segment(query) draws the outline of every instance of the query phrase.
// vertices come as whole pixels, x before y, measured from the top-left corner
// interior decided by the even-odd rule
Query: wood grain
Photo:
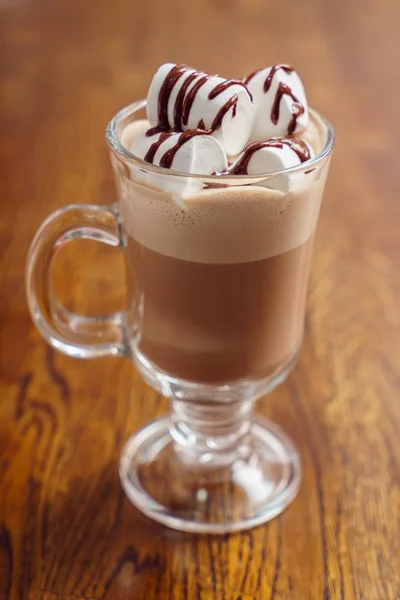
[[[180,599],[209,600],[397,600],[400,596],[400,404],[399,343],[400,169],[398,163],[399,93],[399,0],[275,1],[270,0],[136,1],[129,0],[0,0],[1,77],[0,206],[0,600]],[[259,404],[258,410],[283,425],[299,446],[304,462],[304,480],[299,498],[281,517],[254,531],[220,538],[184,535],[159,527],[139,515],[123,496],[117,474],[119,451],[130,434],[166,410],[165,402],[144,384],[127,361],[112,359],[82,362],[57,354],[41,340],[27,314],[23,278],[26,250],[38,225],[50,211],[72,201],[108,203],[114,200],[113,181],[103,137],[105,124],[118,108],[145,94],[151,73],[165,60],[184,62],[229,76],[240,76],[268,63],[292,61],[305,79],[311,103],[328,116],[338,129],[338,143],[317,236],[307,316],[307,333],[300,362],[286,383]],[[63,300],[73,309],[93,313],[120,306],[123,299],[120,253],[83,242],[62,252],[53,276]]]

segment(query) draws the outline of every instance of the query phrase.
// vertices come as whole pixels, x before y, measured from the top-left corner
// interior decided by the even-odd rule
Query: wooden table
[[[276,2],[264,0],[186,0],[112,0],[0,0],[2,97],[1,101],[0,346],[0,600],[119,599],[324,600],[396,600],[400,595],[400,490],[399,259],[400,254],[399,79],[399,0]],[[301,450],[305,477],[299,497],[281,517],[253,531],[225,537],[200,537],[172,532],[145,519],[125,500],[117,476],[118,457],[127,436],[166,410],[165,402],[143,383],[128,361],[113,359],[83,362],[57,354],[39,337],[28,315],[24,291],[24,264],[29,242],[42,219],[51,211],[70,202],[112,203],[115,191],[103,136],[106,121],[121,107],[144,94],[156,66],[170,59],[229,76],[242,76],[258,66],[287,61],[295,64],[306,82],[310,100],[335,123],[339,138],[317,236],[309,298],[306,336],[301,359],[288,381],[257,407],[286,428]],[[53,273],[59,293],[68,307],[90,313],[119,308],[123,300],[120,253],[82,242],[64,250]]]

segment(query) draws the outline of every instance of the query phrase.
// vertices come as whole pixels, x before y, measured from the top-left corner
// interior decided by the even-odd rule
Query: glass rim
[[[235,174],[223,175],[207,175],[187,173],[172,170],[152,164],[138,157],[125,148],[121,143],[117,135],[118,127],[122,120],[132,114],[146,107],[146,100],[142,99],[134,102],[126,106],[117,112],[107,125],[106,132],[106,140],[111,150],[122,159],[131,163],[135,163],[139,167],[147,171],[171,177],[181,177],[193,179],[210,180],[216,182],[230,182],[248,180],[255,182],[268,178],[269,179],[284,174],[296,173],[305,169],[315,168],[331,154],[335,145],[335,131],[329,120],[315,109],[309,108],[310,113],[320,119],[327,129],[327,138],[324,146],[319,153],[305,163],[301,163],[295,166],[276,171],[272,171],[265,173],[246,175]]]

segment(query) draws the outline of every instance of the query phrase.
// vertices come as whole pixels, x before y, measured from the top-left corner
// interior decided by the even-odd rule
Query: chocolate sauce
[[[245,78],[244,83],[246,85],[259,73],[265,69],[261,68],[263,69],[258,69],[253,72]]]
[[[175,145],[171,148],[165,152],[160,161],[160,166],[169,169],[178,150],[187,142],[194,137],[198,135],[207,135],[207,133],[201,130],[195,129],[191,129],[193,130],[188,130],[181,133]]]
[[[160,133],[164,131],[159,125],[156,126],[151,128],[146,131],[145,135],[146,137],[150,137],[156,134]]]
[[[246,148],[241,157],[234,167],[230,171],[231,174],[244,175],[248,174],[248,167],[253,154],[260,149],[270,147],[282,149],[286,145],[295,152],[301,162],[302,163],[310,159],[311,157],[308,146],[300,138],[296,138],[278,138],[265,141],[255,142],[251,144]]]
[[[145,161],[152,164],[156,153],[159,148],[164,141],[174,133],[169,131],[163,131],[165,132],[161,132],[159,139],[152,144],[149,148],[144,158]]]
[[[159,91],[158,98],[158,127],[161,131],[169,129],[168,108],[169,99],[173,88],[179,79],[188,69],[188,65],[175,65],[167,75]]]
[[[292,112],[292,118],[288,126],[288,134],[290,135],[294,133],[296,129],[297,121],[297,120],[300,116],[304,114],[304,106],[298,101],[293,105]]]
[[[175,84],[190,69],[185,65],[175,65],[168,73],[160,89],[158,97],[158,125],[146,131],[146,137],[159,133],[159,138],[149,148],[144,158],[146,162],[153,163],[155,155],[163,142],[175,132],[181,132],[184,126],[188,124],[191,110],[197,94],[201,87],[209,80],[211,76],[200,72],[194,71],[188,75],[179,90],[175,100],[173,112],[174,127],[171,131],[168,116],[168,106],[170,97]],[[177,152],[185,143],[197,135],[210,135],[221,127],[225,115],[232,109],[232,117],[236,116],[238,101],[238,94],[233,94],[219,110],[212,123],[210,129],[206,128],[204,119],[199,119],[198,129],[190,130],[181,133],[175,145],[164,153],[159,163],[161,167],[170,168]],[[252,156],[257,150],[268,147],[274,147],[282,149],[285,145],[291,148],[297,155],[302,163],[310,159],[310,153],[307,145],[297,137],[272,139],[251,144],[246,148],[238,162],[229,172],[234,174],[245,175]],[[284,83],[280,82],[275,95],[271,110],[271,121],[276,125],[279,119],[281,99],[284,95],[288,95],[293,101],[292,118],[288,126],[288,133],[292,135],[296,128],[297,120],[304,112],[304,107],[293,93],[290,87]],[[208,94],[208,99],[212,100],[232,86],[239,85],[245,88],[252,101],[252,96],[246,86],[257,73],[262,70],[257,70],[248,76],[244,83],[233,79],[223,81],[216,85]],[[288,73],[293,72],[293,67],[286,65],[273,65],[263,85],[264,94],[270,90],[275,74],[281,69]],[[188,90],[191,82],[195,82],[193,86]]]
[[[196,71],[194,71],[186,77],[177,94],[173,108],[174,132],[181,132],[188,124],[191,110],[197,94],[200,89],[212,76]],[[170,97],[173,89],[178,80],[190,69],[185,65],[176,65],[170,70],[161,86],[158,97],[158,124],[146,132],[146,137],[171,130],[168,117],[168,106]],[[224,117],[231,108],[232,110],[232,116],[236,116],[238,100],[238,95],[234,94],[219,110],[214,119],[210,129],[207,129],[203,118],[198,122],[198,128],[209,133],[213,132],[221,126]],[[215,98],[231,86],[238,85],[242,86],[247,92],[252,101],[252,95],[244,83],[238,80],[231,79],[222,81],[218,84],[209,92],[208,99],[211,100]],[[150,157],[149,163],[152,161],[159,146],[156,146],[154,151],[154,143],[150,148],[146,155]],[[193,81],[194,85],[190,86]]]
[[[304,112],[304,107],[298,99],[293,93],[291,89],[287,84],[280,82],[275,96],[271,111],[271,120],[276,125],[279,119],[280,103],[283,95],[287,95],[291,97],[293,101],[292,116],[288,126],[288,135],[293,134],[296,128],[297,120]],[[274,65],[271,69],[264,83],[264,93],[268,92],[272,84],[275,74],[281,69],[288,73],[292,73],[295,69],[291,66],[287,65]]]
[[[270,142],[275,142],[280,142],[284,145],[288,146],[290,149],[296,153],[301,163],[303,163],[311,159],[311,155],[309,147],[301,138],[293,136],[294,137],[282,138],[274,140],[270,140]],[[271,143],[271,147],[273,144]]]
[[[263,89],[265,94],[266,93],[268,92],[272,84],[273,79],[275,75],[278,71],[282,69],[283,70],[287,73],[291,73],[295,70],[294,69],[293,67],[288,65],[278,64],[279,65],[274,65],[271,69],[264,83]]]
[[[168,130],[168,124],[166,125],[168,117],[167,105],[174,85],[181,75],[188,69],[185,65],[172,68],[161,87],[159,95],[159,113],[160,123],[146,132],[146,137],[159,133],[160,137],[149,148],[144,158],[147,162],[152,163],[157,151],[165,139],[178,131],[182,131],[182,127],[187,125],[192,105],[199,90],[211,76],[202,73],[194,72],[188,76],[179,90],[174,107],[174,130]],[[177,152],[188,140],[197,135],[210,135],[220,127],[226,114],[232,109],[233,116],[235,117],[239,95],[235,94],[220,108],[214,119],[210,129],[207,129],[204,120],[200,119],[197,129],[193,129],[182,132],[175,145],[164,153],[159,163],[163,168],[170,168]],[[232,85],[240,82],[229,80],[217,85],[210,93],[214,98]],[[197,80],[187,94],[189,84],[197,78]],[[160,107],[161,103],[167,103],[162,111]]]
[[[251,100],[253,100],[253,98],[245,83],[241,82],[242,81],[236,80],[231,79],[223,81],[210,91],[208,97],[209,101],[213,99],[230,87],[234,85],[238,85],[244,88],[248,94]]]
[[[224,117],[233,106],[233,116],[237,115],[236,114],[236,109],[238,101],[238,95],[236,94],[229,99],[227,101],[220,109],[216,115],[211,126],[211,132],[216,131],[221,125]]]
[[[292,111],[292,117],[288,127],[288,134],[293,134],[296,128],[297,120],[304,112],[304,107],[298,99],[293,93],[290,87],[282,82],[280,82],[275,96],[271,111],[271,119],[274,124],[277,124],[279,118],[280,104],[283,95],[289,95],[292,99],[294,103]],[[279,70],[283,70],[287,73],[292,73],[295,69],[289,65],[279,64],[273,66],[270,70],[268,75],[264,82],[263,89],[264,93],[268,93],[271,87],[274,77]],[[260,69],[250,74],[245,80],[246,86],[256,74],[260,73],[264,69]]]
[[[272,122],[276,125],[279,119],[280,107],[280,103],[283,96],[286,95],[290,96],[294,103],[292,111],[292,118],[288,126],[288,133],[291,134],[295,131],[296,126],[298,117],[304,114],[304,107],[293,93],[290,87],[282,82],[280,82],[275,96],[271,111],[271,118]]]
[[[193,80],[197,78],[200,74],[199,72],[195,71],[187,76],[178,93],[175,101],[173,115],[174,113],[174,127],[175,131],[182,131],[182,121],[183,107],[185,99],[186,92],[189,86]]]
[[[182,131],[183,127],[187,126],[189,119],[191,110],[197,94],[201,87],[209,80],[211,76],[204,73],[195,71],[188,75],[180,88],[175,101],[173,113],[174,119],[174,132]],[[168,104],[171,93],[174,86],[178,80],[190,68],[185,65],[180,65],[172,68],[163,83],[160,90],[158,100],[158,110],[159,122],[157,126],[148,131],[146,135],[152,135],[169,129],[168,114]],[[233,117],[236,113],[238,100],[238,95],[234,94],[221,108],[214,119],[211,129],[213,132],[221,126],[222,120],[226,113],[233,107]],[[238,80],[224,80],[217,85],[209,92],[208,99],[212,100],[233,85],[240,85],[246,90],[252,101],[252,96],[244,83]],[[203,118],[198,123],[198,129],[207,130]],[[187,91],[190,85],[194,81],[194,85]]]
[[[183,103],[182,112],[182,122],[183,126],[187,125],[191,109],[194,102],[196,96],[199,90],[206,82],[210,76],[206,74],[199,78],[186,95]]]

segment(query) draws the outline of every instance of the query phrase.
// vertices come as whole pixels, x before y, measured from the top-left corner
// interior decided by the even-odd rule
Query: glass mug
[[[264,419],[252,417],[254,402],[281,383],[294,365],[302,342],[307,286],[313,239],[335,135],[329,122],[315,111],[310,111],[313,128],[324,142],[321,152],[305,164],[263,176],[201,176],[175,173],[145,162],[132,155],[120,141],[145,115],[145,101],[136,102],[120,111],[109,124],[106,132],[119,200],[113,206],[71,205],[56,211],[43,222],[32,243],[27,262],[27,297],[32,318],[42,335],[55,348],[73,357],[88,358],[115,355],[130,357],[146,381],[170,400],[171,413],[129,438],[120,460],[120,480],[129,499],[144,514],[166,525],[184,531],[219,533],[241,530],[264,523],[280,513],[297,495],[301,478],[300,458],[293,444],[279,427]],[[85,317],[70,313],[57,301],[50,285],[50,266],[59,246],[80,237],[120,247],[126,259],[128,311],[102,317]]]

